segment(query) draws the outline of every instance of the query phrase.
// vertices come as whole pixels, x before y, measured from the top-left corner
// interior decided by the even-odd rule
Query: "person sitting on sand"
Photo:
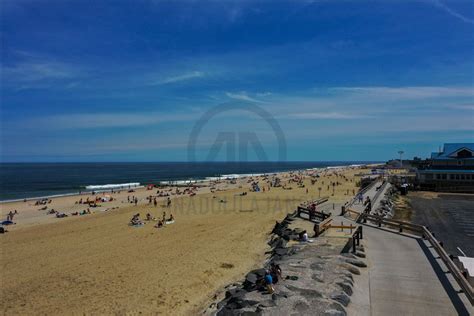
[[[130,222],[130,224],[134,226],[137,225],[141,225],[143,224],[141,220],[140,219],[140,214],[138,213],[136,214],[132,217],[132,218]]]
[[[170,216],[168,220],[166,221],[170,222],[173,222],[174,220],[174,218],[172,214],[170,214]]]
[[[157,224],[153,227],[158,228],[164,227],[163,226],[163,221],[159,220],[158,220]]]
[[[153,221],[156,219],[149,213],[147,213],[146,218],[147,221]]]
[[[56,218],[63,218],[69,216],[64,213],[61,213],[57,212],[56,214]]]
[[[307,242],[308,240],[308,235],[306,230],[305,230],[299,234],[299,240],[303,242]]]

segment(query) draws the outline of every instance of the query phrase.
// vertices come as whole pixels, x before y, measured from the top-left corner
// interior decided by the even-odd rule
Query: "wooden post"
[[[314,229],[315,235],[317,238],[320,234],[320,230],[319,225],[315,224]]]
[[[356,251],[356,241],[354,237],[352,237],[352,252],[355,253]]]

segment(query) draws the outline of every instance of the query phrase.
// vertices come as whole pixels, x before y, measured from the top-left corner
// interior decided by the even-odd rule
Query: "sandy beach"
[[[183,195],[171,195],[171,208],[165,206],[165,198],[159,198],[157,207],[148,203],[146,197],[155,194],[156,190],[137,189],[134,193],[123,192],[113,194],[114,201],[102,203],[101,207],[91,208],[94,214],[59,218],[48,214],[32,201],[1,204],[2,218],[12,209],[20,212],[13,220],[18,223],[8,227],[9,232],[0,237],[1,248],[2,312],[7,315],[34,314],[162,314],[187,315],[202,311],[224,285],[241,279],[247,271],[260,265],[265,259],[269,234],[276,220],[280,220],[302,202],[327,195],[331,199],[321,208],[331,211],[334,202],[336,212],[340,211],[340,206],[352,198],[361,168],[352,168],[319,170],[316,183],[312,184],[310,175],[317,172],[291,173],[279,173],[284,187],[270,188],[264,177],[240,178],[234,183],[224,181],[212,185],[215,189],[211,192],[210,186],[200,188],[195,196]],[[164,211],[175,216],[175,223],[159,229],[153,228],[154,222],[149,222],[142,227],[129,227],[128,223],[133,214],[140,213],[142,218],[149,212],[155,217],[161,217]],[[85,209],[84,204],[75,204],[79,196],[56,197],[47,206],[68,214]],[[250,192],[251,181],[259,181],[261,192]],[[131,194],[138,198],[137,206],[126,201]],[[290,180],[296,176],[302,177],[304,187]],[[339,182],[334,191],[329,182]]]

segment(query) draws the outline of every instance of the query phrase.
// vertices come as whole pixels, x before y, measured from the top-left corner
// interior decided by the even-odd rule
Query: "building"
[[[417,170],[417,184],[423,189],[430,189],[438,191],[467,192],[474,192],[474,143],[448,143],[444,144],[443,151],[432,153],[427,167]]]

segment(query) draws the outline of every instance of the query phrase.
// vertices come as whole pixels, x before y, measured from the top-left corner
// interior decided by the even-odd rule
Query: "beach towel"
[[[165,224],[172,224],[176,221],[173,220],[171,221],[165,221]]]
[[[15,223],[9,220],[6,220],[0,223],[2,225],[11,225]]]

